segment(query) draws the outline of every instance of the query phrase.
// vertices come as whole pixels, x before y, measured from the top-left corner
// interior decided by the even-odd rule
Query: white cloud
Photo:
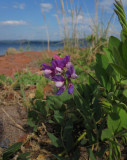
[[[90,17],[81,15],[77,15],[79,16],[74,16],[73,20],[74,18],[73,23],[76,24],[90,24],[92,19]],[[70,16],[63,18],[62,21],[63,24],[67,23],[68,24],[72,24],[72,17]]]
[[[52,8],[52,4],[48,3],[41,3],[40,5],[42,9],[42,11],[47,12],[49,12]]]
[[[114,2],[114,0],[102,0],[99,5],[100,5],[100,8],[104,8],[105,11],[110,13],[113,12],[112,6]]]
[[[10,20],[8,21],[0,21],[0,25],[12,26],[25,25],[28,23],[25,21],[19,20],[21,21]]]
[[[25,9],[25,4],[16,4],[12,6],[14,7],[12,8],[21,9],[21,10]]]
[[[104,7],[104,9],[105,11],[111,13],[109,12],[113,12],[113,8],[112,10],[113,3],[115,3],[115,1],[113,0],[103,0],[99,3],[100,7]],[[124,7],[127,7],[127,0],[122,0],[122,3]]]

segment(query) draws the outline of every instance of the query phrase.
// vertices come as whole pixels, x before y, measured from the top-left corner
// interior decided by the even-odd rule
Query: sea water
[[[38,40],[34,41],[23,40],[19,40],[15,41],[17,40],[11,41],[13,40],[9,41],[11,40],[3,40],[5,41],[0,41],[0,56],[5,55],[6,52],[8,48],[16,48],[14,49],[18,50],[22,52],[29,51],[42,51],[48,49],[48,42],[46,41],[36,41]],[[50,50],[55,50],[62,49],[64,45],[65,44],[61,41],[50,41],[50,42],[49,46]],[[89,41],[81,40],[79,42],[81,48],[85,48],[89,46],[90,44],[87,42]]]
[[[8,48],[16,48],[14,49],[19,50],[23,52],[28,51],[42,51],[48,49],[48,45],[47,41],[0,41],[0,56],[4,55],[6,52]],[[63,43],[59,41],[52,41],[54,42],[50,42],[50,50],[62,49],[63,47]]]

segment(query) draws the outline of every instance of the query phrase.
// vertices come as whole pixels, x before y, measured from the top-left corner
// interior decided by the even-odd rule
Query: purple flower
[[[61,60],[52,60],[51,62],[52,66],[54,69],[56,73],[61,73],[63,71],[64,65],[63,61]]]
[[[74,87],[72,82],[70,82],[68,86],[68,94],[72,94],[74,90]]]
[[[70,68],[71,65],[72,67],[72,63],[70,61],[70,56],[65,56],[64,60],[63,58],[64,67],[69,68]]]
[[[55,84],[58,89],[59,87],[59,89],[56,94],[59,95],[63,93],[65,89],[65,81],[64,77],[61,76],[61,75],[57,75],[55,76],[51,79],[57,83]]]
[[[55,75],[52,79],[52,81],[57,81],[55,82],[60,81],[65,81],[65,78],[63,76],[59,75]]]
[[[54,57],[54,59],[59,60],[61,60],[64,59],[59,56],[55,54]]]
[[[74,79],[78,77],[77,76],[76,74],[73,66],[69,66],[71,67],[66,71],[66,75],[68,79],[70,78]]]
[[[50,79],[55,75],[54,68],[51,66],[49,66],[44,63],[43,66],[42,70],[44,70],[44,73],[45,77]]]
[[[66,56],[63,58],[58,57],[60,56],[55,55],[54,57],[55,59],[51,61],[51,66],[44,64],[43,65],[42,71],[43,69],[44,71],[45,77],[51,79],[53,81],[55,81],[55,85],[58,89],[56,94],[59,95],[61,95],[64,91],[66,88],[66,82],[68,82],[68,94],[72,94],[74,90],[74,87],[72,81],[71,83],[71,78],[73,79],[77,78],[77,76],[75,72],[75,70],[71,62],[70,61],[70,56]]]
[[[64,85],[63,87],[59,88],[59,89],[56,93],[56,95],[61,95],[64,91],[66,88]]]

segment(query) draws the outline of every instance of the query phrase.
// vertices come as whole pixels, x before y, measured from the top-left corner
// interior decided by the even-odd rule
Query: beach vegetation
[[[114,36],[107,37],[107,32],[111,19],[110,19],[103,36],[98,36],[98,24],[95,28],[94,34],[89,35],[87,39],[92,42],[92,45],[86,49],[81,49],[78,45],[77,36],[74,34],[76,29],[74,24],[72,33],[74,42],[73,41],[74,47],[71,46],[67,35],[68,32],[65,27],[65,49],[57,55],[54,55],[53,59],[48,58],[41,66],[43,71],[42,75],[33,74],[28,72],[26,73],[16,73],[13,80],[3,75],[0,76],[1,97],[2,96],[5,88],[12,88],[12,91],[18,92],[23,100],[22,103],[27,107],[28,124],[32,129],[32,133],[29,135],[24,143],[16,143],[3,152],[3,160],[18,156],[18,159],[28,159],[34,157],[38,157],[43,155],[43,158],[48,158],[54,160],[76,160],[89,159],[93,160],[98,159],[108,159],[112,160],[127,159],[126,149],[127,137],[127,84],[126,86],[127,78],[127,21],[124,7],[120,1],[115,0],[114,5],[114,11],[117,15],[122,28],[120,35],[120,39]],[[26,90],[29,90],[31,86],[35,86],[34,95],[30,96],[26,96]],[[67,28],[63,0],[61,0],[62,13],[65,20],[65,25]],[[48,85],[50,88],[50,92],[46,93],[45,89]],[[35,145],[31,145],[33,140],[38,149],[34,149]],[[25,145],[29,141],[29,150]],[[73,22],[73,12],[71,9],[72,20]],[[96,1],[96,9],[98,5],[98,1]],[[77,16],[80,12],[80,8],[77,12]],[[37,156],[37,151],[39,152]]]
[[[17,54],[21,52],[19,49],[19,51],[14,48],[8,48],[6,52],[5,51],[5,55],[12,55]]]

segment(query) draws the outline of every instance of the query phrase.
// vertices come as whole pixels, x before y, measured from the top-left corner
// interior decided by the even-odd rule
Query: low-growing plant
[[[21,88],[21,86],[24,86],[24,88],[29,88],[29,86],[34,85],[35,85],[40,81],[41,77],[40,75],[34,74],[30,72],[23,73],[21,72],[22,73],[18,72],[20,73],[17,72],[14,76],[16,83],[14,87],[16,88],[14,89],[19,88]]]
[[[54,159],[63,160],[79,160],[81,156],[85,155],[84,159],[89,159],[93,160],[98,159],[108,159],[112,160],[127,159],[127,156],[122,153],[126,153],[127,131],[127,88],[126,86],[127,78],[127,22],[123,6],[119,1],[115,0],[115,11],[119,18],[120,23],[122,26],[121,39],[111,36],[109,39],[108,47],[104,49],[105,54],[96,54],[96,62],[94,66],[95,73],[86,72],[83,67],[84,76],[90,76],[85,84],[79,75],[79,80],[76,75],[81,74],[81,72],[78,68],[81,65],[76,63],[76,66],[73,66],[70,61],[70,57],[66,56],[63,58],[55,55],[54,59],[51,61],[51,65],[43,64],[44,76],[50,80],[55,81],[57,90],[55,92],[57,95],[48,96],[44,98],[43,88],[46,83],[43,79],[37,84],[37,88],[35,96],[31,101],[32,106],[28,113],[29,123],[32,126],[36,129],[38,124],[42,122],[46,124],[50,124],[52,128],[47,134],[50,139],[56,150],[61,151],[57,154],[53,152]],[[77,67],[76,72],[75,71],[75,67]]]
[[[123,29],[121,33],[121,40],[115,37],[111,36],[108,44],[108,48],[104,48],[105,54],[96,54],[95,74],[91,75],[90,73],[86,73],[89,75],[89,79],[86,84],[82,83],[78,83],[77,84],[78,80],[74,80],[74,90],[73,94],[68,95],[68,93],[65,89],[64,93],[59,96],[57,95],[47,97],[44,103],[43,98],[36,103],[38,109],[40,106],[44,112],[45,110],[43,122],[47,122],[51,124],[53,128],[53,132],[48,132],[48,135],[51,140],[52,144],[57,148],[61,149],[61,153],[57,154],[57,156],[54,152],[54,157],[59,160],[68,160],[72,159],[77,160],[80,158],[80,151],[83,146],[88,152],[87,158],[94,160],[99,158],[104,159],[112,159],[110,160],[125,158],[122,153],[126,151],[125,144],[127,136],[127,100],[126,102],[127,95],[126,84],[127,70],[126,72],[127,66],[126,60],[127,54],[127,46],[126,31],[127,25],[123,5],[117,0],[115,4],[116,9],[115,10],[120,20]],[[45,68],[46,72],[45,71],[46,76],[52,80],[54,80],[51,67]],[[57,86],[59,88],[64,86]],[[57,60],[59,68],[59,63]],[[59,79],[58,81],[63,81]],[[60,93],[64,92],[62,90]]]

